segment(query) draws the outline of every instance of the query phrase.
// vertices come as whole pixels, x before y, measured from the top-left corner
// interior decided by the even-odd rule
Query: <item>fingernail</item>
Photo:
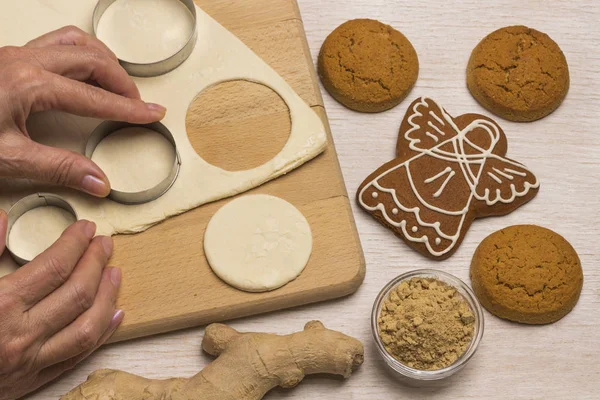
[[[110,279],[114,286],[117,287],[120,285],[122,276],[121,271],[119,268],[111,268],[110,275]]]
[[[118,309],[119,310],[116,310],[113,316],[110,324],[109,329],[110,330],[114,329],[119,326],[122,321],[124,317],[124,313],[122,310]]]
[[[110,188],[108,184],[100,179],[96,177],[91,175],[86,175],[83,180],[81,186],[84,191],[92,195],[100,197],[105,197],[110,193]]]
[[[87,238],[91,240],[94,236],[96,231],[96,225],[95,223],[90,221],[86,221],[86,225],[84,229],[85,233]]]
[[[112,254],[113,248],[113,241],[111,237],[106,236],[101,239],[103,248],[104,248],[105,253],[109,258]]]
[[[165,107],[161,105],[153,103],[146,103],[146,105],[147,109],[158,115],[161,119],[165,116],[166,112],[167,111]]]

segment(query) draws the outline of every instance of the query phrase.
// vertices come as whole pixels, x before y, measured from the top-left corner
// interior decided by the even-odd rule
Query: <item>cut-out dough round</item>
[[[227,283],[239,289],[252,292],[262,292],[276,289],[295,279],[304,270],[312,251],[312,235],[310,227],[306,219],[298,209],[291,204],[277,197],[266,195],[250,195],[235,199],[217,211],[207,226],[204,241],[205,254],[214,273]]]
[[[35,208],[27,212],[17,219],[9,234],[8,242],[12,251],[20,257],[27,260],[32,260],[51,246],[61,235],[65,229],[75,222],[75,216],[62,208],[51,206]]]
[[[150,189],[156,186],[169,176],[175,160],[175,154],[173,146],[164,136],[150,129],[142,127],[131,127],[118,130],[104,138],[97,146],[92,156],[92,160],[106,173],[113,189],[125,192],[138,192]]]
[[[176,0],[117,0],[107,8],[99,22],[96,35],[116,54],[119,59],[134,63],[147,64],[164,60],[170,57],[182,49],[189,39],[194,29],[194,20],[192,15],[182,2]]]

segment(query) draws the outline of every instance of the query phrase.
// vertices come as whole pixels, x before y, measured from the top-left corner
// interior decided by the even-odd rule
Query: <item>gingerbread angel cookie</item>
[[[419,98],[411,104],[401,125],[397,151],[397,158],[385,164],[369,176],[358,189],[357,198],[359,205],[393,231],[409,245],[426,256],[440,260],[447,258],[456,251],[473,220],[479,217],[507,214],[532,199],[538,193],[539,181],[524,165],[504,157],[507,151],[507,141],[502,129],[492,120],[482,115],[467,114],[454,118],[430,98]]]

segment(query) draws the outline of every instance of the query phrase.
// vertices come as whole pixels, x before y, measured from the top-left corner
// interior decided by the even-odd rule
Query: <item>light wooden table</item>
[[[232,325],[238,329],[286,333],[300,329],[307,320],[320,319],[329,326],[361,339],[365,345],[366,357],[363,367],[348,381],[323,377],[307,379],[294,390],[274,390],[267,399],[418,399],[423,398],[448,399],[600,399],[600,189],[600,30],[600,6],[597,0],[577,1],[508,0],[489,2],[474,0],[437,1],[357,0],[299,0],[312,53],[315,58],[326,35],[343,21],[361,17],[375,18],[391,24],[405,34],[416,47],[421,65],[418,83],[408,99],[391,111],[375,115],[363,115],[345,109],[324,92],[324,97],[348,190],[353,196],[361,181],[376,168],[393,157],[398,128],[407,106],[417,96],[425,95],[436,99],[453,114],[483,111],[468,93],[465,84],[465,69],[470,52],[484,35],[504,25],[524,24],[547,33],[561,46],[568,60],[571,74],[571,88],[565,102],[554,114],[538,122],[519,124],[499,120],[509,139],[509,157],[522,161],[536,173],[542,182],[540,193],[534,201],[509,216],[476,221],[458,252],[448,260],[440,263],[429,261],[411,250],[353,204],[367,263],[367,276],[363,285],[354,296],[336,301],[234,321]],[[373,345],[369,325],[372,303],[381,287],[396,275],[413,269],[429,267],[443,269],[468,282],[468,268],[474,249],[483,238],[495,230],[517,223],[539,224],[555,230],[567,238],[580,254],[585,280],[581,299],[571,314],[553,325],[537,327],[516,325],[496,318],[486,312],[486,326],[482,344],[474,358],[459,375],[432,388],[418,389],[404,387],[388,375]],[[56,398],[82,381],[94,369],[111,367],[155,378],[193,375],[211,360],[199,350],[203,329],[198,328],[106,347],[72,372],[32,397],[36,399]]]

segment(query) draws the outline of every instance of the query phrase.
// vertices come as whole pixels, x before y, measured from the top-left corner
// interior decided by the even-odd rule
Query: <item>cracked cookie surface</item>
[[[375,20],[357,19],[346,22],[338,27],[327,37],[320,51],[318,62],[318,72],[325,88],[335,99],[350,109],[363,112],[379,112],[387,110],[399,104],[408,94],[417,80],[419,65],[415,49],[404,35],[390,26]]]
[[[499,29],[486,36],[473,50],[467,68],[467,85],[474,98],[483,106],[495,114],[512,121],[533,121],[544,117],[554,111],[563,102],[569,87],[569,73],[566,58],[557,44],[546,34],[524,26],[512,26]]]
[[[505,228],[490,235],[481,242],[473,256],[470,272],[473,290],[484,307],[495,316],[513,321],[530,324],[545,324],[557,321],[571,311],[577,302],[583,285],[583,275],[580,260],[575,250],[562,236],[548,229],[533,225],[517,225]]]

